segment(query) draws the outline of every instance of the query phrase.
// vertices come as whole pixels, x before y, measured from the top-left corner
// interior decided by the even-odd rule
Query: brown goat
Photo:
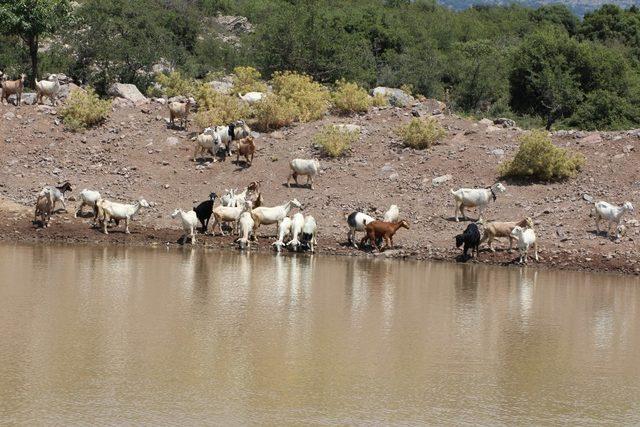
[[[383,249],[393,248],[393,235],[401,228],[409,229],[409,225],[406,220],[402,220],[395,222],[376,221],[369,222],[365,227],[365,235],[361,241],[360,246],[362,247],[368,240],[374,248],[381,252]],[[386,244],[382,247],[378,247],[377,241],[382,238],[383,238]]]
[[[527,217],[518,222],[491,222],[484,224],[484,232],[480,244],[487,242],[489,248],[492,252],[496,252],[492,245],[493,240],[499,237],[505,237],[509,238],[509,251],[511,251],[513,244],[517,239],[511,233],[516,226],[519,226],[523,228],[533,228],[533,222],[531,218]]]
[[[45,193],[47,194],[38,196],[35,207],[34,222],[38,221],[38,216],[40,216],[40,220],[43,227],[48,227],[50,218],[52,214],[53,210],[53,198],[51,193]]]
[[[2,81],[1,85],[2,89],[2,104],[6,100],[9,104],[9,96],[15,93],[16,97],[16,106],[19,106],[21,102],[21,97],[23,92],[26,75],[21,73],[21,78],[18,80],[10,81],[8,80]]]
[[[244,156],[248,165],[251,166],[253,161],[255,150],[255,145],[253,136],[249,136],[238,141],[238,145],[237,154],[236,164],[238,164],[240,156]],[[251,159],[248,158],[251,157]]]
[[[191,104],[189,99],[185,102],[172,102],[168,104],[170,115],[170,125],[175,127],[175,119],[179,119],[181,127],[185,130],[188,130],[188,116],[190,112],[190,108]]]

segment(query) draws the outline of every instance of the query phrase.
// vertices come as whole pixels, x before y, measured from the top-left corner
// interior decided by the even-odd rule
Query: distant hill
[[[634,5],[640,6],[640,0],[550,0],[437,0],[441,4],[456,10],[460,10],[468,8],[475,5],[503,5],[518,4],[524,6],[535,8],[543,5],[556,4],[563,4],[570,8],[576,15],[582,16],[588,12],[598,8],[603,5],[608,3],[612,3],[624,8],[628,8]]]

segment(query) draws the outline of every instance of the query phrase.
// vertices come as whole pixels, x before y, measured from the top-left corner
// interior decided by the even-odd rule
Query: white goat
[[[313,191],[313,180],[315,176],[319,173],[320,167],[319,161],[316,159],[301,159],[297,158],[290,161],[290,166],[291,172],[287,180],[287,186],[290,187],[290,180],[293,178],[297,186],[298,184],[297,176],[307,176],[307,183]]]
[[[226,148],[227,154],[230,154],[231,150],[231,141],[238,140],[244,138],[250,135],[251,131],[244,121],[240,120],[225,126],[208,127],[203,130],[203,134],[214,135],[218,135],[222,143]]]
[[[486,206],[492,199],[495,201],[498,193],[502,193],[506,191],[505,187],[499,182],[490,187],[482,189],[478,189],[462,188],[455,191],[451,189],[451,192],[455,199],[455,210],[454,214],[456,222],[459,222],[458,212],[462,213],[463,219],[467,219],[464,211],[464,207],[477,207],[479,214],[479,220],[482,219],[483,212]]]
[[[249,104],[253,104],[259,102],[264,98],[265,94],[261,92],[248,92],[243,95],[239,93],[238,95],[241,99]]]
[[[129,226],[129,222],[132,218],[142,207],[149,208],[150,206],[146,200],[142,199],[132,204],[122,204],[103,199],[99,199],[96,203],[98,210],[98,219],[102,224],[104,234],[108,234],[107,224],[111,218],[117,221],[124,219],[125,221],[125,233],[130,235]]]
[[[204,153],[209,152],[213,157],[213,162],[217,162],[216,156],[219,151],[223,151],[225,148],[218,134],[208,134],[203,133],[194,138],[195,142],[196,140],[194,153],[193,158],[194,163],[198,156]]]
[[[74,218],[75,217],[82,213],[83,206],[89,206],[93,208],[94,214],[94,221],[97,216],[96,202],[101,198],[101,194],[97,191],[87,189],[83,189],[79,194],[78,198],[80,202],[74,214]]]
[[[175,126],[175,120],[178,119],[180,120],[180,124],[183,129],[186,130],[188,129],[188,116],[190,112],[190,108],[191,104],[189,99],[185,102],[172,102],[168,104],[170,116],[169,122],[171,126]]]
[[[537,242],[535,231],[531,228],[523,228],[519,226],[515,226],[511,234],[517,238],[517,244],[520,254],[519,263],[527,262],[528,251],[531,246],[534,250],[534,257],[536,261],[539,261],[538,253]]]
[[[42,80],[35,83],[37,95],[37,103],[39,104],[43,102],[43,97],[48,97],[54,107],[57,103],[57,97],[60,87],[59,81],[57,75],[54,74],[49,77],[49,80]]]
[[[597,233],[600,234],[600,229],[599,224],[602,219],[608,221],[607,237],[610,235],[612,225],[618,226],[625,212],[633,212],[634,208],[630,201],[625,201],[621,207],[603,201],[595,202],[595,218]]]
[[[213,209],[214,223],[211,231],[215,234],[215,228],[217,224],[219,228],[222,236],[226,235],[225,234],[221,225],[224,222],[232,222],[232,234],[237,228],[239,219],[242,213],[247,212],[251,210],[252,204],[250,201],[246,201],[243,206],[219,206]]]
[[[355,237],[357,232],[364,232],[367,224],[371,222],[375,221],[375,218],[361,212],[352,212],[347,218],[347,222],[349,226],[348,238],[348,242],[356,248],[358,247],[356,241]]]
[[[290,217],[285,217],[279,222],[278,227],[278,237],[277,241],[272,244],[276,249],[277,252],[280,252],[282,248],[285,244],[284,243],[284,239],[290,236],[292,222]]]
[[[282,205],[274,207],[258,207],[252,210],[252,216],[254,220],[254,236],[258,237],[256,231],[261,224],[268,225],[278,223],[284,219],[294,207],[302,209],[302,205],[296,198]]]
[[[250,211],[246,210],[242,212],[238,221],[239,224],[238,229],[241,236],[237,241],[242,249],[246,246],[250,247],[250,237],[253,231],[254,222]]]
[[[399,218],[399,210],[397,206],[398,205],[392,204],[394,205],[391,205],[388,211],[384,214],[384,219],[382,219],[386,222],[397,222]]]
[[[311,252],[315,252],[315,246],[317,243],[316,237],[317,235],[317,224],[313,216],[309,216],[311,215],[305,217],[304,225],[303,225],[300,239],[302,244],[306,244]]]
[[[195,230],[197,229],[198,219],[195,211],[191,210],[186,212],[181,209],[175,209],[171,216],[174,220],[178,216],[180,217],[184,231],[187,232],[191,240],[192,245],[196,243]],[[186,234],[181,237],[185,239],[184,241],[186,242]]]
[[[225,189],[225,193],[220,199],[221,205],[227,207],[236,207],[236,197],[235,190],[233,189]]]
[[[300,244],[299,236],[302,231],[305,222],[303,214],[299,212],[293,216],[291,228],[291,232],[292,238],[286,245],[289,246],[295,251],[297,251]]]

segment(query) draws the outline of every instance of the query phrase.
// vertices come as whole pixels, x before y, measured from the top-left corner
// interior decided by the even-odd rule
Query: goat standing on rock
[[[394,246],[393,241],[393,237],[397,231],[401,228],[409,229],[409,225],[406,220],[401,220],[393,223],[376,220],[367,224],[365,227],[366,234],[361,241],[360,246],[363,246],[368,240],[372,246],[380,252],[384,249],[391,248],[392,250]],[[377,242],[379,238],[384,238],[385,245],[381,247],[378,246]]]
[[[451,189],[451,192],[455,199],[455,210],[454,214],[456,222],[459,222],[458,213],[459,211],[465,220],[467,219],[464,210],[465,207],[477,207],[479,214],[479,220],[482,219],[484,209],[493,198],[494,202],[497,198],[497,194],[506,192],[506,188],[499,182],[491,186],[483,189],[478,189],[462,188],[455,191]]]

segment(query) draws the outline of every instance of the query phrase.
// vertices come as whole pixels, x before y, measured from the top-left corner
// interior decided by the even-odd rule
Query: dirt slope
[[[373,111],[366,115],[349,118],[329,116],[318,122],[304,124],[258,137],[259,150],[252,167],[243,169],[229,159],[222,163],[204,164],[192,162],[193,145],[190,133],[166,128],[166,106],[152,104],[142,107],[117,107],[105,125],[78,135],[64,130],[51,107],[0,105],[0,198],[25,206],[31,206],[41,186],[70,180],[76,193],[83,188],[97,189],[106,197],[127,202],[143,196],[155,206],[141,213],[131,228],[140,232],[127,237],[117,232],[105,237],[89,227],[89,219],[73,219],[73,212],[56,216],[49,230],[35,230],[29,214],[6,213],[0,222],[0,233],[5,240],[63,241],[141,244],[175,242],[180,234],[179,225],[168,217],[175,207],[189,208],[213,191],[222,194],[226,188],[241,188],[252,180],[261,180],[266,205],[276,205],[295,197],[304,204],[306,213],[317,217],[323,252],[356,254],[360,252],[343,246],[347,232],[344,216],[357,208],[381,216],[392,202],[400,206],[401,216],[411,221],[411,231],[400,230],[396,242],[402,247],[388,255],[418,258],[453,259],[460,252],[453,248],[453,236],[462,231],[467,224],[452,222],[453,204],[449,189],[464,186],[487,186],[496,181],[497,164],[515,154],[519,129],[503,129],[451,116],[438,118],[449,131],[444,143],[426,152],[403,148],[395,134],[396,126],[411,119],[411,110],[393,108]],[[640,186],[638,135],[633,133],[579,133],[553,136],[558,145],[582,152],[588,161],[580,177],[567,183],[522,185],[506,182],[507,192],[486,210],[489,219],[512,220],[528,215],[534,218],[545,265],[570,268],[640,272],[636,241],[640,230],[629,215],[628,235],[617,243],[593,234],[594,224],[589,214],[592,205],[583,200],[583,194],[617,203],[627,200],[637,202]],[[362,126],[362,136],[348,157],[339,160],[321,159],[322,171],[314,189],[284,187],[290,158],[319,156],[312,146],[312,137],[325,123],[352,123]],[[481,252],[481,262],[510,263],[517,254]],[[199,244],[227,246],[231,241],[207,235]],[[453,179],[435,188],[432,178],[451,173]],[[261,236],[275,235],[275,226],[261,229]],[[261,238],[259,248],[267,251],[270,241]],[[3,202],[0,211],[10,211]]]

